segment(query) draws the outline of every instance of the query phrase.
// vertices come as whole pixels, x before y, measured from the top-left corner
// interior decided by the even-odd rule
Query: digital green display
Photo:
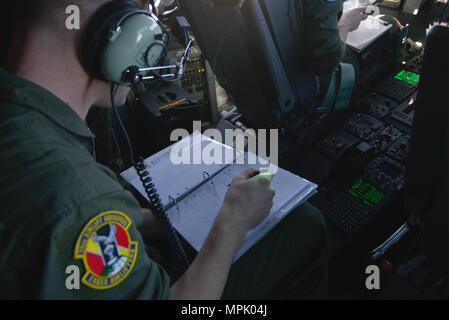
[[[376,205],[380,203],[385,196],[385,194],[379,191],[372,185],[363,181],[363,179],[359,179],[357,183],[353,185],[349,191],[349,193],[355,197],[360,199],[367,205],[372,208]]]
[[[412,85],[416,85],[418,84],[421,76],[415,73],[404,70],[400,71],[394,78],[408,83]]]

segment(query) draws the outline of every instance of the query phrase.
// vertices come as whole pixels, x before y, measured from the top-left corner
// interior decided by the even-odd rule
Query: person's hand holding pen
[[[367,7],[360,7],[351,9],[343,13],[343,14],[338,24],[340,35],[341,40],[346,43],[346,38],[347,40],[348,33],[354,31],[358,29],[362,21],[366,20],[371,13],[367,11]]]
[[[272,207],[275,193],[271,186],[272,174],[250,169],[244,171],[233,180],[228,190],[222,207],[203,246],[190,267],[178,281],[171,288],[171,298],[175,300],[200,300],[205,299],[210,300],[221,299],[233,260],[247,233],[262,222],[269,214]]]
[[[267,217],[273,205],[273,201],[275,192],[271,185],[272,174],[249,169],[243,172],[233,180],[227,192],[222,208],[216,221],[232,228],[237,232],[246,233],[259,224]]]

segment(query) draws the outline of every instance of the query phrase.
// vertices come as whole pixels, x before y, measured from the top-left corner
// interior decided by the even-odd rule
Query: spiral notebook
[[[258,170],[266,168],[270,165],[267,161],[247,153],[240,152],[213,140],[199,133],[195,133],[145,160],[148,169],[160,196],[167,214],[174,227],[195,250],[199,251],[207,237],[224,200],[228,188],[233,178],[246,169],[251,168]],[[276,167],[277,171],[272,181],[272,185],[276,190],[274,205],[268,217],[260,224],[248,233],[241,247],[234,258],[234,262],[256,243],[294,209],[306,201],[316,193],[317,185],[280,168]],[[120,174],[123,178],[137,189],[148,200],[147,196],[133,167]],[[207,154],[212,150],[221,150],[222,159],[221,164],[207,163],[209,159],[198,159],[198,153]],[[180,152],[185,155],[183,164],[173,164],[178,162]],[[253,159],[257,159],[257,164],[249,164],[254,163]],[[173,161],[173,155],[176,155],[176,161]]]

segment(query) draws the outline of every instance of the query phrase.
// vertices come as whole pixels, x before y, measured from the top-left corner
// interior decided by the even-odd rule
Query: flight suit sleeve
[[[341,41],[339,32],[338,23],[343,11],[343,4],[342,0],[303,0],[304,35],[306,44],[306,58],[312,69],[310,70],[319,76],[325,76],[330,74],[342,60],[345,52],[345,44]]]
[[[46,299],[146,299],[160,300],[169,298],[170,280],[166,272],[146,254],[145,245],[138,229],[142,221],[141,208],[135,199],[128,191],[120,190],[97,196],[81,205],[73,212],[66,212],[64,218],[59,220],[52,228],[49,246],[46,250],[46,261],[43,274],[41,298]]]

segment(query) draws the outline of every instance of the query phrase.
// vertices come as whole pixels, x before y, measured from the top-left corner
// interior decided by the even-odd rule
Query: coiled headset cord
[[[167,215],[164,211],[162,202],[155,186],[152,182],[152,179],[142,157],[135,161],[133,147],[129,136],[120,116],[118,109],[115,104],[115,98],[118,87],[118,84],[112,84],[111,89],[111,97],[112,107],[128,144],[131,162],[137,173],[147,194],[152,210],[160,222],[164,232],[168,238],[171,246],[172,246],[180,263],[186,267],[190,266],[190,262],[180,240],[171,223]]]

